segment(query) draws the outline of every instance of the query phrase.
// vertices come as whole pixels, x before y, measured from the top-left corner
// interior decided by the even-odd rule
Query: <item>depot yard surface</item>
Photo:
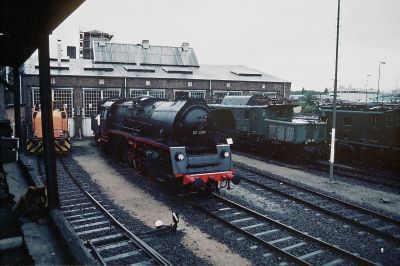
[[[100,187],[105,195],[115,203],[121,209],[142,222],[146,226],[154,229],[154,221],[161,220],[166,224],[171,223],[171,208],[160,200],[159,190],[156,195],[149,193],[149,187],[138,187],[112,168],[104,157],[92,145],[92,140],[86,140],[73,143],[76,150],[86,150],[86,152],[76,152],[74,158],[87,173],[91,175],[93,179]],[[225,265],[251,265],[250,261],[233,252],[229,247],[211,238],[209,234],[203,232],[197,227],[189,222],[185,222],[185,218],[181,215],[178,230],[185,233],[179,243],[165,243],[171,246],[171,253],[178,249],[177,253],[186,253],[176,245],[182,245],[198,257],[193,259],[188,257],[182,261],[170,260],[174,263],[192,262]],[[192,256],[191,252],[187,252],[187,256]],[[160,240],[165,242],[165,239]]]
[[[398,218],[400,217],[400,193],[391,193],[375,189],[373,185],[369,187],[345,183],[340,181],[334,181],[334,183],[329,183],[328,175],[314,174],[300,170],[283,167],[267,163],[239,155],[232,155],[235,163],[266,174],[283,177],[303,184],[309,187],[313,187],[323,192],[366,207],[389,214]]]
[[[260,261],[255,260],[255,255],[258,251],[255,244],[248,241],[237,241],[241,236],[231,232],[213,220],[199,213],[183,202],[187,199],[168,192],[152,182],[133,173],[109,158],[98,150],[91,139],[73,142],[72,157],[79,165],[93,183],[114,205],[117,210],[117,218],[133,232],[138,233],[153,228],[155,220],[163,220],[165,224],[171,224],[171,211],[177,211],[181,218],[178,228],[178,232],[174,235],[160,236],[156,242],[148,244],[152,245],[164,256],[174,264],[248,265],[253,264],[278,264],[283,261],[279,258],[271,258]],[[379,241],[372,244],[373,238],[346,224],[327,218],[311,211],[306,211],[287,200],[273,196],[266,198],[250,190],[242,183],[230,190],[223,190],[222,194],[269,215],[274,219],[278,219],[299,229],[307,231],[312,235],[333,243],[351,252],[357,252],[371,260],[386,265],[390,265],[400,258],[400,248],[394,244]],[[234,154],[235,163],[249,167],[264,173],[284,177],[352,202],[394,216],[399,216],[399,194],[389,193],[366,187],[338,182],[329,185],[327,177],[298,170],[281,167]]]

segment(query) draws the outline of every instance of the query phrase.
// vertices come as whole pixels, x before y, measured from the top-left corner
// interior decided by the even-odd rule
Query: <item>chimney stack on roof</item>
[[[150,47],[149,42],[149,40],[142,40],[142,46],[144,49],[148,49]]]
[[[140,44],[137,44],[136,55],[136,65],[139,66],[140,66],[141,62],[141,53],[142,49],[140,49]]]
[[[189,43],[187,42],[183,42],[182,45],[182,51],[187,51],[189,46]]]
[[[62,49],[61,51],[61,41],[59,38],[57,41],[57,57],[58,67],[61,67],[61,55],[62,57],[61,53]]]

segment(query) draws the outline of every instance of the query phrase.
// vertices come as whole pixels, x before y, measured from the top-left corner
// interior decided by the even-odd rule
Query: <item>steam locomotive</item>
[[[226,96],[220,104],[211,104],[210,107],[219,127],[218,131],[222,133],[222,136],[228,135],[234,139],[235,146],[240,149],[248,149],[268,154],[276,157],[299,162],[314,161],[322,155],[326,153],[323,149],[325,147],[327,135],[327,123],[322,121],[313,119],[301,119],[293,117],[295,104],[284,102],[277,102],[259,95],[250,95],[246,96]]]
[[[165,99],[149,97],[140,97],[133,99],[109,99],[99,103],[98,115],[92,118],[92,129],[94,133],[96,143],[107,151],[118,157],[137,170],[148,176],[168,182],[172,181],[190,190],[196,190],[203,188],[214,190],[224,187],[229,187],[230,183],[239,184],[240,179],[234,175],[229,141],[225,143],[215,141],[215,123],[208,107],[203,99],[188,99],[171,102]]]

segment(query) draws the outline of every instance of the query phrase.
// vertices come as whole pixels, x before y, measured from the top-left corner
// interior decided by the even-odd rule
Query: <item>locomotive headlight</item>
[[[176,153],[175,158],[177,161],[183,161],[185,158],[184,154],[180,153]]]
[[[228,158],[230,155],[231,154],[227,151],[222,151],[221,155],[222,155],[223,158]]]

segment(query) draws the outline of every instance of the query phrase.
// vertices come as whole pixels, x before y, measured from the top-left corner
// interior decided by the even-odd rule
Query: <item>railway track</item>
[[[300,265],[336,265],[340,264],[345,265],[374,265],[374,263],[357,255],[330,244],[268,217],[218,195],[212,193],[212,198],[208,201],[201,204],[193,203],[194,207],[239,233],[242,237],[238,238],[237,241],[246,239],[257,242],[257,246],[252,246],[251,249],[260,249],[260,259],[262,260],[277,253],[286,262],[291,262]],[[262,251],[263,246],[268,252]]]
[[[359,228],[375,236],[395,243],[400,245],[400,220],[386,216],[364,208],[318,192],[275,177],[263,175],[251,170],[236,166],[236,174],[240,176],[244,182],[247,182],[259,188],[276,193],[284,197],[295,201],[317,211],[334,217]]]
[[[386,187],[391,190],[396,189],[400,189],[400,177],[393,171],[386,171],[379,169],[372,169],[363,165],[358,164],[357,166],[353,166],[335,163],[335,175],[343,179],[348,179],[350,182],[357,181],[368,184],[377,185],[381,186]],[[273,159],[264,155],[256,154],[250,152],[238,151],[234,151],[234,153],[243,156],[267,162],[276,165],[293,169],[301,170],[309,172],[310,170],[325,173],[329,173],[329,162],[325,161],[319,160],[313,163],[304,164],[298,163],[285,162],[281,160],[275,158]]]
[[[94,257],[103,265],[139,264],[142,265],[172,265],[170,262],[143,241],[136,235],[130,231],[113,216],[113,210],[108,204],[102,204],[102,196],[97,194],[91,187],[91,185],[74,177],[80,174],[74,171],[68,164],[67,160],[60,158],[57,161],[57,170],[59,189],[59,194],[61,211],[73,229]]]
[[[345,178],[348,178],[365,182],[397,189],[400,189],[400,178],[393,172],[385,172],[382,170],[372,169],[369,167],[364,166],[366,165],[351,166],[340,164],[335,164],[335,175],[339,175]],[[311,166],[314,170],[320,171],[325,173],[329,173],[329,161],[318,161]]]

